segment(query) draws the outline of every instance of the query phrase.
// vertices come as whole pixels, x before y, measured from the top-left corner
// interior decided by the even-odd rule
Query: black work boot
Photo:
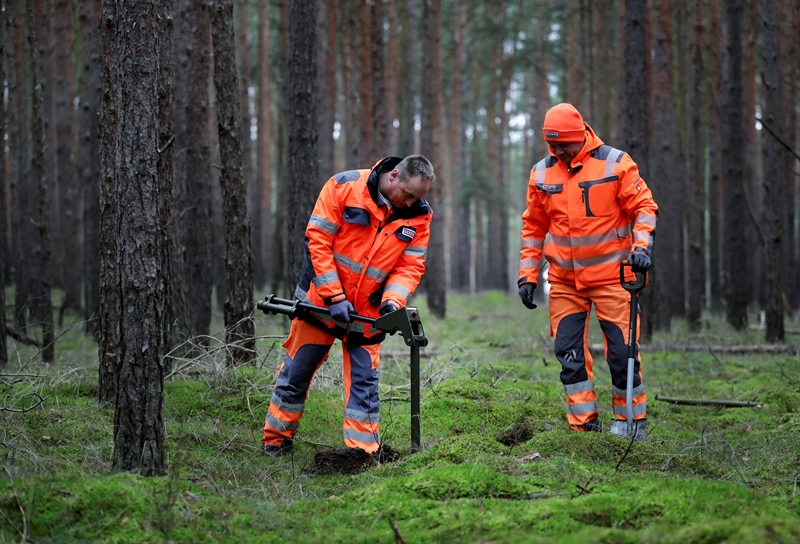
[[[586,422],[583,426],[585,432],[603,432],[602,423],[596,418]]]
[[[293,445],[293,441],[290,439],[285,439],[281,445],[265,445],[262,452],[262,455],[272,457],[277,457],[289,454],[292,452]]]

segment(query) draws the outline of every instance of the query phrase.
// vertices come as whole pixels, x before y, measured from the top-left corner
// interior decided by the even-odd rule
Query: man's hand
[[[522,302],[524,306],[531,310],[537,308],[537,306],[533,300],[534,294],[537,284],[535,283],[523,283],[519,289],[519,295]]]
[[[354,308],[350,302],[345,298],[340,301],[331,305],[330,308],[330,314],[333,319],[340,322],[350,323],[352,320],[350,313],[354,312]]]
[[[637,248],[628,255],[628,262],[634,272],[645,273],[651,268],[651,260],[649,255],[644,251]]]
[[[384,315],[390,313],[399,309],[399,304],[392,300],[387,298],[381,305],[379,309],[379,315],[383,316]]]

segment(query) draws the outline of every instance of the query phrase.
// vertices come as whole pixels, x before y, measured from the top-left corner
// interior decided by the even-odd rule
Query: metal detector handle
[[[282,299],[273,294],[269,294],[263,301],[258,301],[257,308],[261,310],[266,314],[279,314],[286,315],[293,319],[301,316],[301,312],[315,312],[330,315],[330,309],[327,307],[323,307],[301,302],[297,300]],[[351,316],[354,321],[358,321],[372,325],[375,323],[375,319],[359,315],[351,312]]]
[[[638,272],[631,270],[635,275],[637,279],[632,282],[626,282],[625,277],[625,268],[633,266],[625,260],[620,262],[620,282],[623,288],[635,296],[647,286],[649,277],[647,272]]]

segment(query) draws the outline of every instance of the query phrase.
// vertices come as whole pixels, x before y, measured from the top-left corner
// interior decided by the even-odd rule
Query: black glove
[[[350,323],[352,319],[349,313],[354,312],[354,307],[346,298],[336,303],[335,303],[330,306],[330,314],[333,319],[341,322]]]
[[[531,310],[537,308],[537,306],[533,300],[534,294],[537,284],[535,283],[523,283],[519,289],[519,295],[522,302],[524,306]]]
[[[640,249],[636,249],[628,255],[628,262],[634,272],[645,273],[651,268],[651,258],[647,253]]]
[[[381,305],[379,309],[379,315],[383,316],[384,315],[395,311],[400,308],[395,301],[391,300],[385,300]]]

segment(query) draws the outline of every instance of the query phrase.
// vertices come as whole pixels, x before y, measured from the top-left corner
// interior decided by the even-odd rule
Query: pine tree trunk
[[[8,257],[7,245],[6,182],[6,154],[4,150],[0,155],[0,371],[8,364],[8,354],[5,328],[6,324],[5,297],[5,269]],[[6,29],[5,0],[0,0],[0,81],[6,82],[6,49],[5,45]],[[4,103],[0,103],[0,137],[5,142],[5,121],[6,115]]]
[[[724,117],[726,123],[724,128],[725,140],[725,172],[724,229],[725,233],[723,263],[727,322],[737,330],[744,330],[747,326],[747,298],[746,291],[747,279],[746,274],[749,249],[746,244],[746,223],[741,219],[747,216],[747,204],[744,193],[744,160],[743,155],[745,127],[742,81],[742,17],[743,13],[742,0],[731,0],[726,3],[725,14],[727,31],[726,109]]]
[[[221,162],[220,184],[222,188],[223,212],[225,227],[226,298],[224,308],[228,366],[252,362],[255,356],[254,324],[251,318],[253,307],[253,270],[249,216],[247,212],[247,188],[244,169],[243,141],[244,137],[241,117],[233,25],[233,9],[231,0],[216,0],[212,6],[211,21],[214,61],[214,83],[216,94],[218,133]]]
[[[253,223],[254,256],[255,286],[260,289],[271,284],[275,273],[273,255],[274,230],[272,212],[272,177],[271,173],[272,163],[271,148],[272,138],[271,105],[272,101],[271,22],[269,15],[269,4],[261,1],[258,8],[258,82],[256,105],[257,123],[256,188],[258,207]]]
[[[763,186],[764,202],[761,224],[764,246],[765,325],[765,340],[769,342],[783,342],[785,338],[782,263],[783,238],[787,229],[783,221],[783,208],[780,203],[785,196],[786,173],[781,160],[781,144],[777,138],[783,117],[780,75],[780,31],[775,0],[759,0],[759,11],[762,23],[762,51],[764,98],[761,120],[768,134],[763,134]],[[739,37],[737,30],[741,20],[741,5],[739,0],[734,0],[728,8],[731,42]],[[730,60],[736,59],[736,46],[729,43]],[[729,76],[736,76],[735,68],[729,72]]]
[[[101,394],[109,384],[103,381],[103,371],[110,371],[115,405],[112,464],[115,471],[134,471],[146,476],[162,475],[165,471],[163,401],[164,360],[169,314],[168,204],[171,196],[171,153],[164,137],[172,128],[171,85],[172,28],[170,8],[163,4],[154,9],[152,5],[105,2],[102,9],[103,69],[101,116],[101,338],[100,342]]]
[[[433,165],[436,172],[442,172],[444,159],[444,116],[441,47],[441,0],[424,0],[423,33],[423,73],[427,74],[425,84],[422,89],[422,119],[420,148]],[[444,180],[437,177],[426,197],[434,211],[426,265],[425,288],[429,309],[437,317],[442,318],[446,317],[446,297],[445,246],[444,242],[446,213],[443,200],[443,186]]]

